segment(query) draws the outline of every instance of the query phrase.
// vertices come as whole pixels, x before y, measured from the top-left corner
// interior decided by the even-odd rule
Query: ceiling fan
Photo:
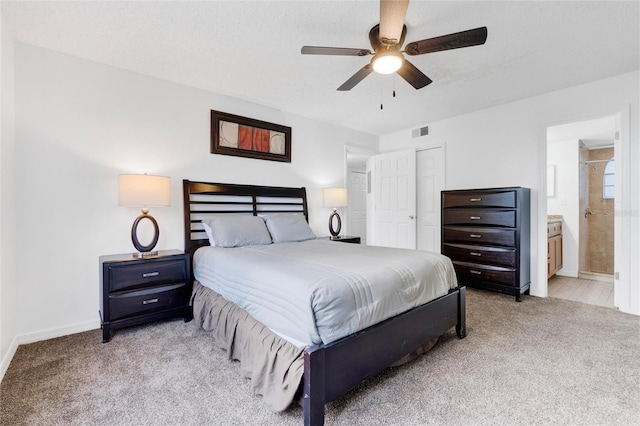
[[[412,56],[484,44],[487,37],[487,28],[483,27],[408,43],[401,51],[406,34],[406,27],[404,22],[408,6],[409,0],[380,0],[380,23],[372,28],[369,33],[369,38],[373,51],[368,49],[310,46],[302,46],[301,54],[328,55],[359,56],[374,55],[370,62],[358,71],[336,90],[341,91],[349,91],[373,71],[383,74],[389,74],[396,72],[416,89],[421,89],[433,81],[404,58],[404,54]]]

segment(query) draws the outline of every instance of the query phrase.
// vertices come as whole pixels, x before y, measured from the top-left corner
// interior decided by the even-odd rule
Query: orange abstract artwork
[[[291,162],[291,128],[274,124],[218,112],[212,110],[212,133],[211,152],[215,154],[221,154],[288,162]]]

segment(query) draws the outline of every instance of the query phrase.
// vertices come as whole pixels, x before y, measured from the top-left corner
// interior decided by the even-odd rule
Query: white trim
[[[631,130],[630,115],[630,106],[628,105],[615,114],[619,123],[620,138],[614,142],[614,155],[617,164],[615,173],[616,195],[620,198],[614,202],[615,215],[614,220],[614,273],[618,275],[618,279],[614,279],[614,305],[624,312],[639,315],[638,309],[633,307],[632,296],[630,255],[631,251],[631,189],[632,185],[630,176],[631,168],[630,135]]]
[[[0,382],[1,382],[9,366],[12,359],[16,352],[19,345],[18,340],[18,336],[16,336],[11,343],[7,351],[0,364]]]
[[[548,297],[548,280],[547,275],[548,271],[547,254],[548,247],[547,242],[547,162],[547,128],[552,126],[548,124],[540,128],[542,142],[538,148],[538,172],[539,181],[537,195],[535,191],[531,191],[531,197],[530,204],[531,212],[530,216],[533,217],[533,209],[537,202],[537,219],[536,224],[530,222],[530,236],[537,235],[537,241],[536,246],[533,246],[535,239],[531,237],[530,246],[530,252],[532,256],[531,263],[537,265],[537,268],[531,268],[531,274],[530,295],[544,298]],[[533,257],[535,253],[536,258]]]
[[[53,328],[30,333],[23,334],[15,336],[7,352],[0,365],[0,381],[2,380],[16,352],[19,345],[32,343],[64,336],[92,330],[99,329],[100,327],[100,320],[93,320],[82,323],[80,323],[58,328]]]

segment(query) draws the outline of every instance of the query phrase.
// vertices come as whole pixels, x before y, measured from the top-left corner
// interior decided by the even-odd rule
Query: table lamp
[[[124,174],[118,176],[119,198],[119,206],[136,206],[141,207],[142,214],[135,219],[131,231],[131,236],[134,247],[139,251],[133,254],[134,257],[148,257],[157,255],[159,251],[152,251],[159,240],[159,228],[157,222],[154,217],[149,214],[149,206],[170,206],[170,178],[165,176],[158,176],[143,174]],[[153,224],[154,230],[154,234],[151,243],[147,245],[141,244],[138,238],[138,225],[144,219],[148,219]]]
[[[333,212],[329,218],[329,230],[332,236],[332,239],[337,239],[341,229],[341,218],[337,212],[337,208],[342,207],[346,207],[348,204],[348,195],[347,188],[339,187],[333,188],[323,188],[323,206],[332,208]],[[334,229],[334,217],[337,221],[337,229]]]

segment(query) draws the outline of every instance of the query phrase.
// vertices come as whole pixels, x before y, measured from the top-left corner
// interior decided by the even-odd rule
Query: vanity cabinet
[[[442,253],[451,259],[456,272],[459,284],[514,295],[517,301],[521,301],[521,294],[528,292],[530,285],[530,189],[521,187],[442,191]]]
[[[557,273],[556,272],[562,268],[563,264],[563,256],[562,251],[563,247],[562,230],[562,221],[550,221],[547,225],[548,249],[548,279]]]

